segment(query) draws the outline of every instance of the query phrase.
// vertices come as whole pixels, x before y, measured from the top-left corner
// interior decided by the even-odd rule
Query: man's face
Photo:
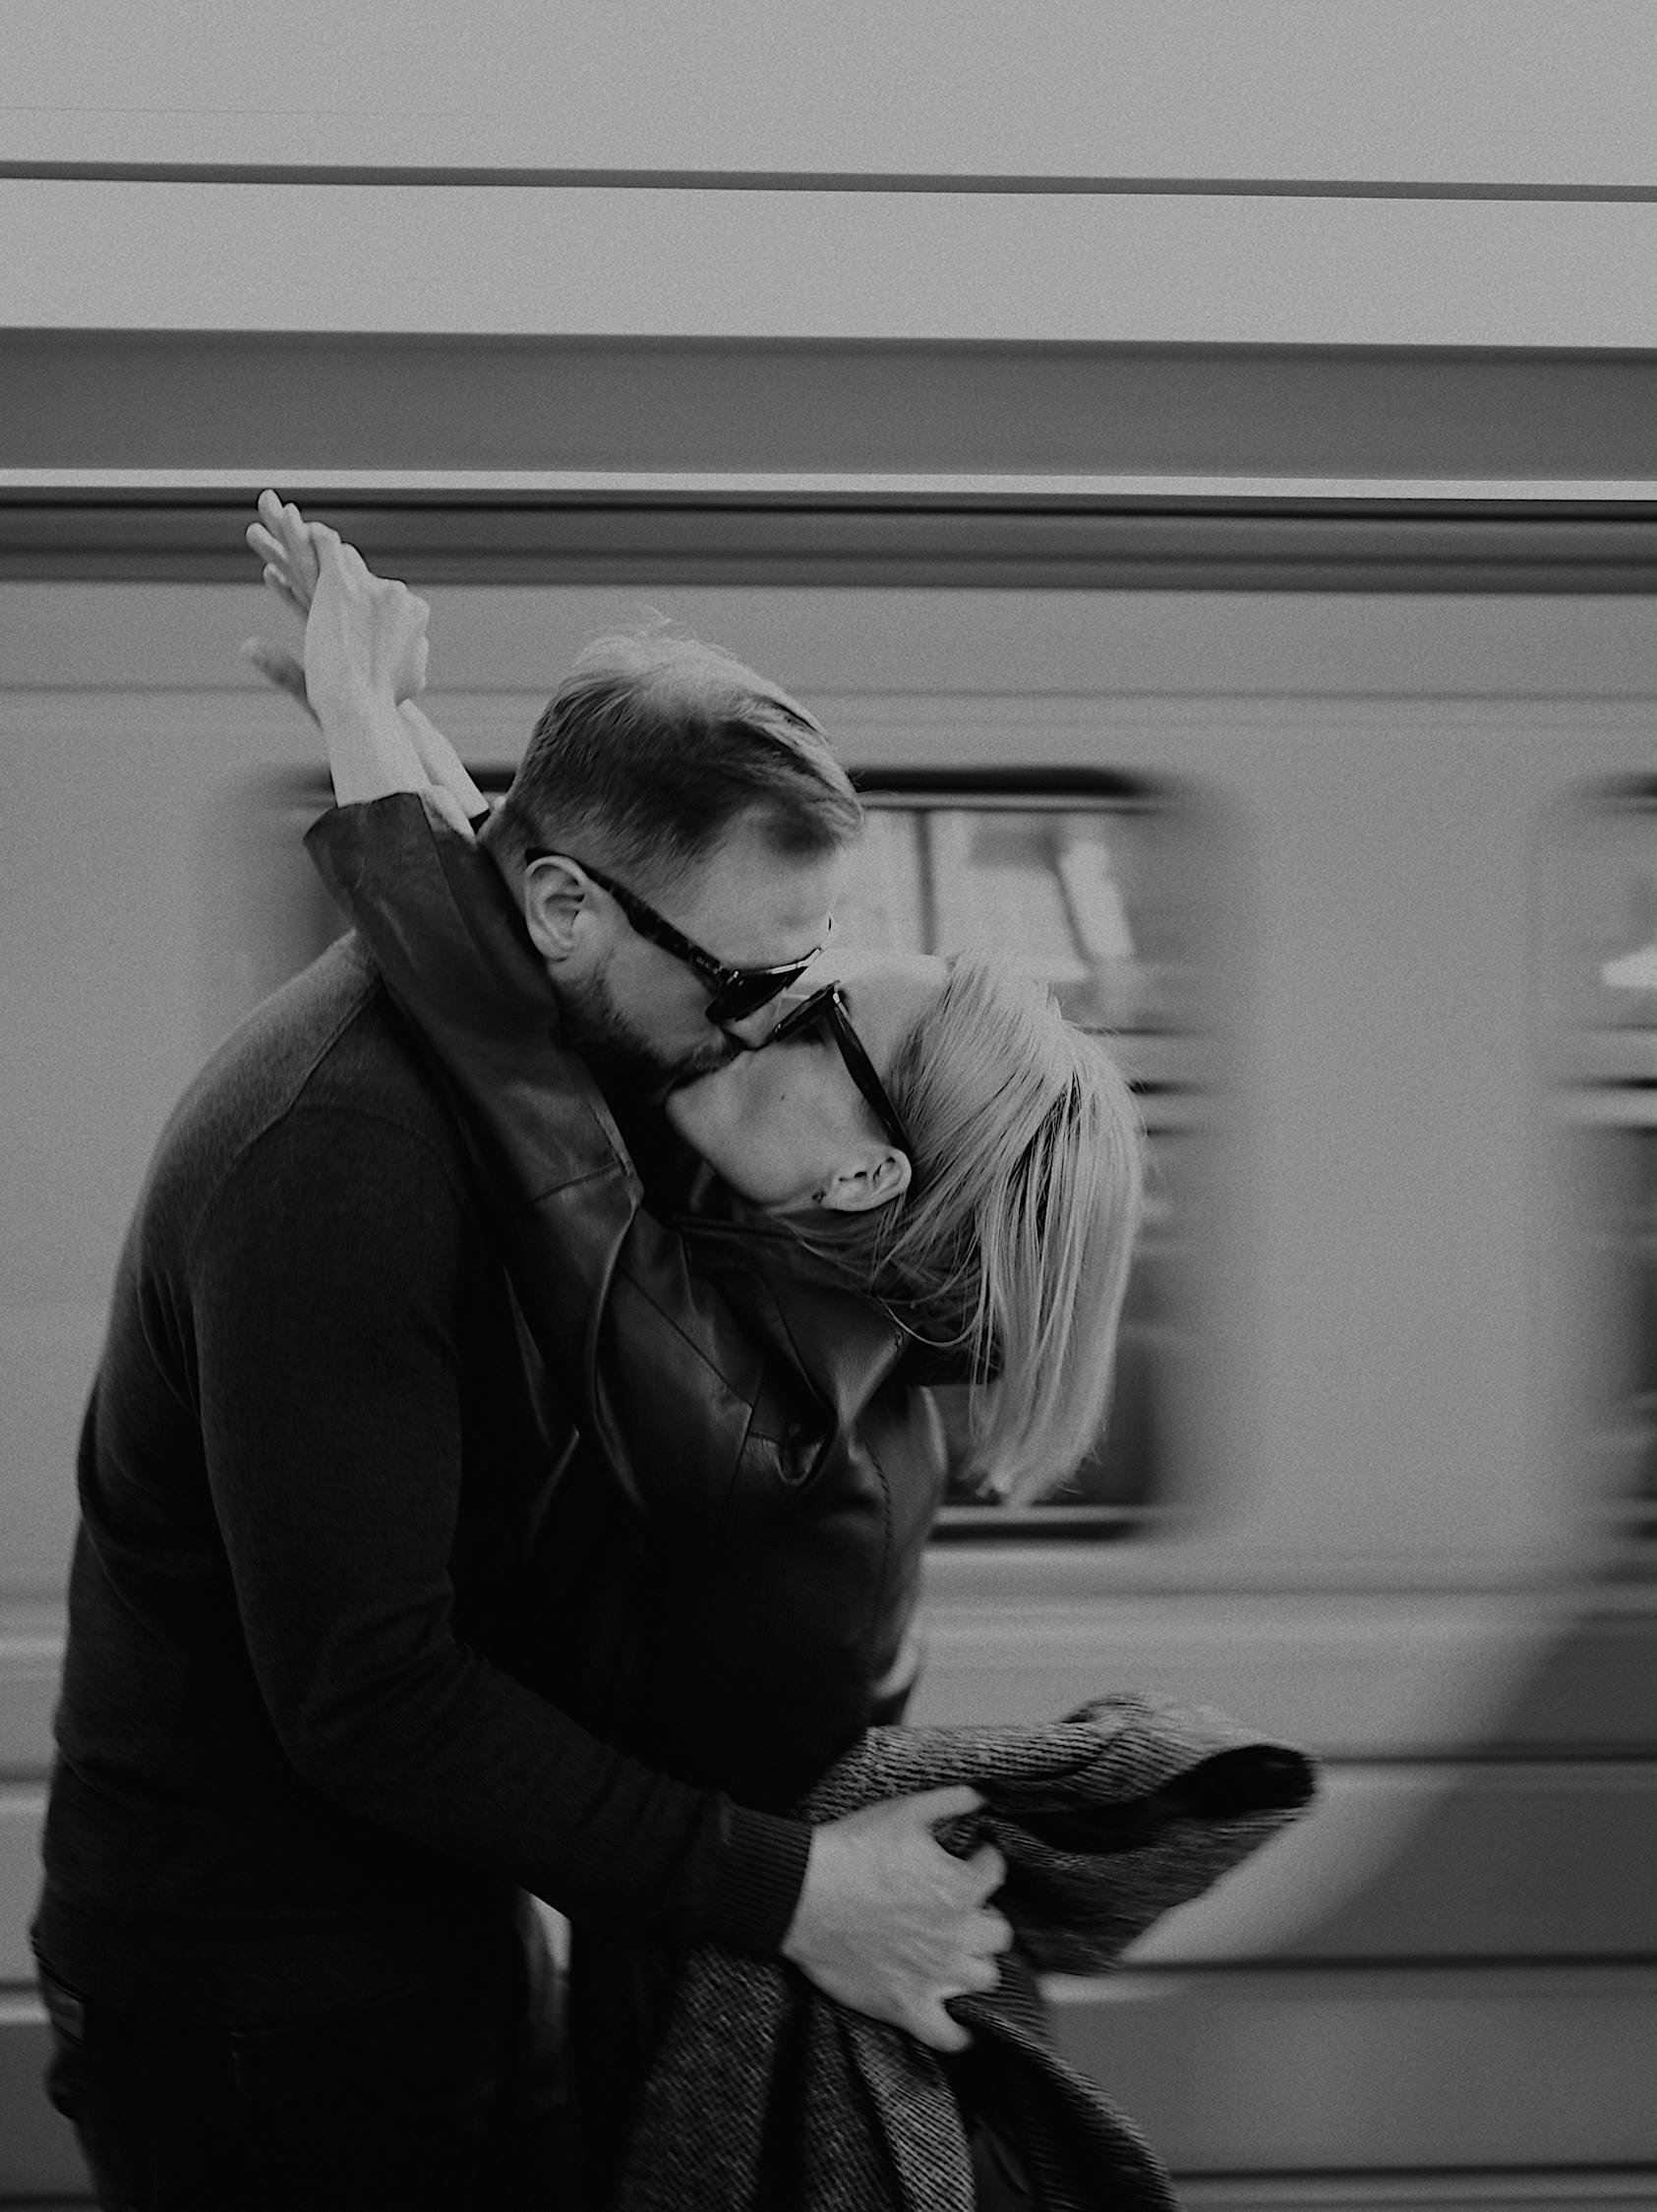
[[[586,902],[574,956],[552,965],[570,1041],[606,1079],[656,1093],[723,1066],[744,1047],[708,1020],[709,986],[691,967],[633,929],[613,899],[596,895]],[[824,941],[846,861],[843,851],[813,857],[782,855],[748,824],[739,824],[696,870],[653,903],[668,922],[716,960],[738,968],[770,967],[800,958]]]

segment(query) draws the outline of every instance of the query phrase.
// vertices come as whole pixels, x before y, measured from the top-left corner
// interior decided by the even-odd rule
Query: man
[[[991,1982],[1006,1925],[979,1908],[1002,1872],[993,1852],[963,1866],[938,1849],[928,1825],[972,1800],[959,1790],[907,1801],[814,1831],[654,1775],[599,1743],[497,1664],[518,1563],[570,1420],[557,1376],[531,1377],[471,1147],[371,971],[347,941],[257,1011],[196,1080],[163,1135],[125,1247],[80,1455],[81,1511],[36,1946],[55,2032],[52,2094],[76,2124],[106,2205],[547,2207],[560,2187],[521,1895],[759,1954],[780,1950],[835,1996],[950,2049],[962,2041],[942,1999]],[[775,688],[721,655],[644,644],[569,679],[538,727],[500,826],[570,1036],[636,1085],[718,1060],[821,942],[857,802],[815,727]],[[782,1428],[808,1461],[814,1408],[799,1406]]]

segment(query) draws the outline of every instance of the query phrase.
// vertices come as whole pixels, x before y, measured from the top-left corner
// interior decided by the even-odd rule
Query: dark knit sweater
[[[506,1279],[458,1134],[372,972],[347,941],[260,1009],[201,1075],[165,1131],[127,1240],[79,1458],[81,1509],[36,1944],[44,1964],[75,1989],[130,2003],[192,2002],[228,2017],[272,2015],[397,1985],[469,1949],[479,1926],[514,1910],[519,1885],[586,1919],[616,1918],[762,1954],[779,1944],[797,1901],[809,1840],[804,1829],[656,1775],[604,1746],[496,1664],[559,1438],[526,1376]]]

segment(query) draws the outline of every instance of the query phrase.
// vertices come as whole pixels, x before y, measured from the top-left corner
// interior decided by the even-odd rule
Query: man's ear
[[[825,1210],[855,1213],[872,1210],[903,1194],[911,1185],[913,1173],[910,1158],[893,1145],[871,1148],[864,1158],[844,1168],[831,1178],[818,1204]]]
[[[521,895],[524,917],[529,936],[544,959],[555,965],[568,960],[579,950],[583,916],[590,931],[594,913],[588,900],[589,882],[578,863],[556,853],[535,859],[524,872]]]

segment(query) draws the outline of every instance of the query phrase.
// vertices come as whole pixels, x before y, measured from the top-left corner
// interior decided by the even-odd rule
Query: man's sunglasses
[[[742,1019],[768,1003],[799,978],[824,948],[820,944],[799,959],[775,966],[744,968],[723,963],[685,937],[643,900],[590,862],[578,861],[577,866],[614,899],[635,932],[690,967],[711,993],[706,1018],[718,1026]],[[559,856],[548,848],[533,848],[525,854],[526,863]]]
[[[769,1047],[817,1024],[826,1025],[851,1078],[891,1138],[916,1166],[916,1149],[852,1022],[841,985],[835,981],[810,994],[777,1021],[766,1041]]]

